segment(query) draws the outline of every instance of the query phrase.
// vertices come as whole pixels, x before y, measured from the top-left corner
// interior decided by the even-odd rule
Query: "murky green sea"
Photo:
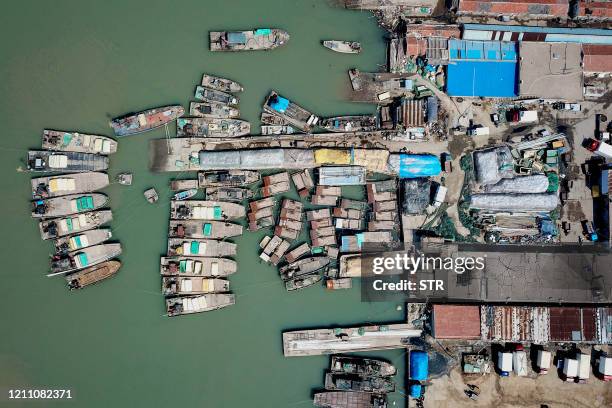
[[[36,223],[29,216],[29,173],[20,172],[27,149],[39,146],[43,127],[111,135],[108,119],[123,113],[171,103],[187,105],[203,71],[241,81],[246,90],[240,95],[242,116],[257,125],[263,99],[272,88],[321,115],[372,112],[374,107],[344,102],[348,82],[347,69],[377,70],[384,60],[383,34],[370,14],[331,8],[325,0],[71,1],[24,1],[4,4],[0,17],[0,149],[2,230],[0,301],[2,312],[0,334],[0,407],[309,407],[313,390],[322,387],[324,370],[329,364],[328,356],[283,358],[280,332],[290,329],[401,321],[404,315],[394,304],[360,302],[360,289],[330,292],[315,286],[296,293],[286,293],[274,268],[259,262],[257,244],[264,233],[246,234],[237,240],[239,272],[230,278],[237,305],[220,311],[170,319],[164,316],[164,302],[160,292],[159,257],[166,249],[170,175],[148,172],[148,140],[165,136],[163,130],[121,139],[118,153],[111,158],[111,177],[123,170],[135,173],[132,187],[113,185],[106,189],[115,217],[111,227],[124,248],[122,269],[116,278],[77,293],[69,293],[62,278],[45,278],[51,245],[40,240]],[[292,36],[288,45],[272,52],[248,53],[209,53],[207,31],[270,26],[287,29]],[[72,389],[72,401],[7,401],[7,388]],[[361,40],[365,52],[358,56],[334,54],[320,46],[321,39]],[[369,353],[392,360],[403,374],[405,355],[400,351]],[[141,192],[154,185],[163,197],[157,205],[146,204]],[[404,406],[403,375],[397,376],[400,392],[390,396],[398,407]]]

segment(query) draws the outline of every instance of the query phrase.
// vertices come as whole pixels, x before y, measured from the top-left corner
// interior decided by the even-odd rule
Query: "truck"
[[[526,353],[520,344],[513,353],[513,369],[515,374],[522,377],[527,376],[528,372],[527,361],[527,357]]]
[[[591,366],[590,364],[591,360],[590,355],[580,353],[576,355],[578,363],[578,383],[586,383],[586,381],[590,376],[590,372]]]
[[[531,123],[538,122],[538,111],[532,110],[520,110],[516,109],[509,112],[510,114],[510,118],[511,122],[518,123]]]
[[[503,352],[499,351],[498,354],[498,368],[502,377],[507,377],[513,369],[513,357],[512,353],[508,352]]]
[[[548,373],[551,363],[552,359],[551,352],[546,350],[540,349],[537,354],[537,365],[539,372],[540,376]]]
[[[587,140],[587,149],[592,152],[598,155],[608,159],[612,159],[612,145],[610,145],[601,141],[596,140],[592,139]]]
[[[480,136],[489,135],[490,133],[489,127],[485,127],[481,125],[478,125],[468,130],[468,135],[473,136]]]
[[[598,370],[602,380],[605,381],[612,381],[612,357],[608,357],[607,355],[602,355],[599,359]]]
[[[581,223],[583,228],[584,235],[591,241],[593,242],[597,242],[598,240],[598,236],[594,229],[593,224],[593,223],[587,220],[583,220]]]
[[[565,377],[565,381],[569,381],[571,382],[575,380],[575,379],[578,375],[578,361],[575,359],[569,358],[565,358],[563,361],[563,376]]]

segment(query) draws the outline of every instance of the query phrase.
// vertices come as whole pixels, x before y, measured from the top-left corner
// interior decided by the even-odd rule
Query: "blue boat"
[[[180,201],[188,199],[194,196],[198,193],[198,189],[187,189],[189,190],[180,191],[173,195],[172,199],[178,201]]]

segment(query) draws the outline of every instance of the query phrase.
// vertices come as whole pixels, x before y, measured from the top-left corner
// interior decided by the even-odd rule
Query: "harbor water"
[[[320,116],[371,113],[374,106],[345,102],[349,85],[347,69],[355,67],[365,71],[378,70],[385,59],[384,34],[370,13],[332,8],[326,0],[183,0],[176,2],[149,0],[81,2],[76,0],[40,1],[26,0],[5,5],[0,16],[0,75],[0,118],[3,133],[0,142],[2,236],[0,302],[3,312],[0,340],[0,407],[164,407],[168,406],[227,407],[309,407],[314,390],[321,389],[329,356],[283,358],[281,336],[283,330],[403,321],[405,312],[396,310],[397,304],[361,302],[358,284],[350,290],[330,292],[319,286],[288,294],[273,267],[259,262],[258,243],[265,233],[248,233],[237,239],[239,271],[230,278],[237,305],[215,312],[172,318],[166,317],[159,273],[159,257],[165,253],[170,194],[167,182],[176,175],[151,173],[148,169],[148,139],[165,137],[164,129],[120,139],[118,152],[111,157],[110,177],[125,171],[135,174],[131,188],[114,184],[106,189],[115,218],[110,226],[123,247],[122,267],[117,277],[79,292],[69,292],[62,278],[46,278],[51,244],[40,240],[37,223],[29,217],[30,174],[22,171],[27,148],[38,148],[43,128],[111,135],[108,119],[125,113],[178,102],[187,108],[203,72],[235,79],[244,86],[240,104],[243,119],[251,120],[257,133],[262,102],[272,88]],[[271,52],[209,53],[207,31],[275,27],[287,30],[292,36],[287,45]],[[71,389],[72,399],[39,401],[7,399],[7,389]],[[404,407],[405,351],[367,352],[368,356],[390,359],[398,368],[398,391],[390,396],[391,406]],[[326,39],[357,40],[364,49],[360,55],[340,55],[323,48],[319,42]],[[141,193],[152,186],[161,194],[158,204],[148,204]]]

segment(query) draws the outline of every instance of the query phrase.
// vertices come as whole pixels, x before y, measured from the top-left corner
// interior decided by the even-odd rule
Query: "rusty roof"
[[[543,16],[567,17],[569,9],[569,4],[567,0],[504,0],[492,1],[470,0],[460,0],[458,12],[468,14],[493,14],[497,15],[502,14],[529,14]]]
[[[597,45],[585,44],[583,47],[583,66],[585,72],[612,72],[612,45]]]
[[[595,1],[591,0],[585,1],[586,0],[581,0],[579,6],[579,16],[589,18],[589,17],[609,19],[612,18],[612,2],[608,1],[596,0]]]
[[[596,341],[596,308],[563,307],[550,307],[550,341]]]
[[[425,55],[427,50],[427,37],[439,37],[447,39],[454,38],[460,38],[461,32],[458,25],[421,24],[408,24],[406,27],[406,35],[405,39],[406,43],[406,55]]]
[[[433,317],[434,337],[440,339],[481,339],[480,320],[480,307],[476,305],[433,305]]]

